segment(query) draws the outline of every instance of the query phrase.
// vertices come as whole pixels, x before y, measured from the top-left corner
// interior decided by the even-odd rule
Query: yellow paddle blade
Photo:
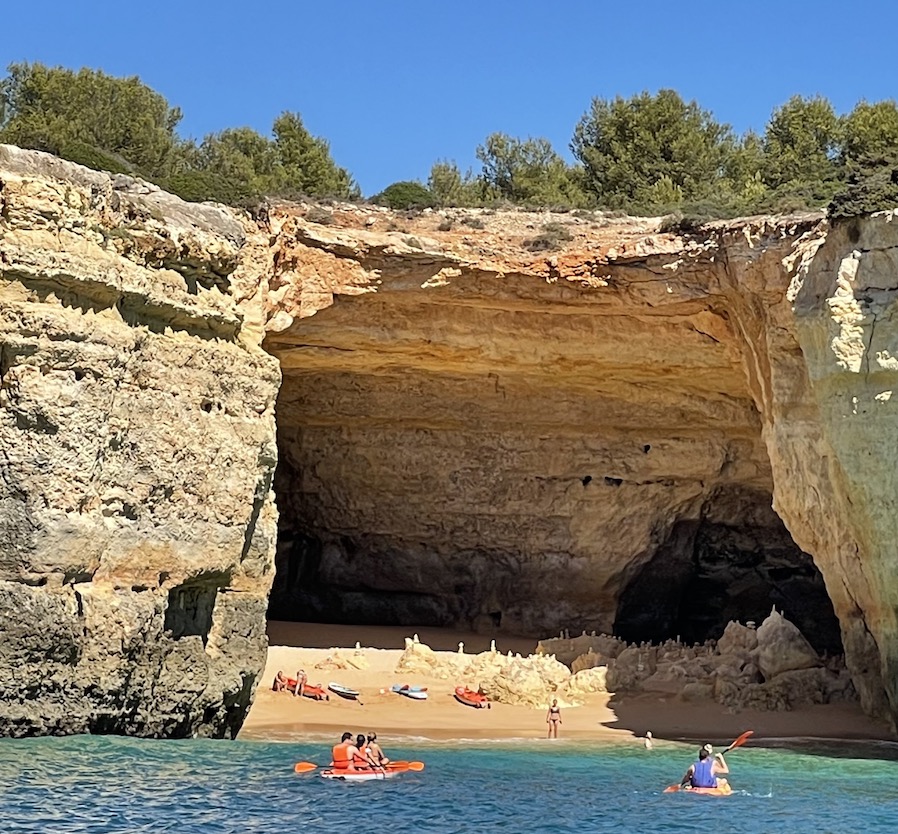
[[[294,767],[294,771],[297,773],[305,773],[313,771],[317,769],[318,765],[308,762],[297,762]]]

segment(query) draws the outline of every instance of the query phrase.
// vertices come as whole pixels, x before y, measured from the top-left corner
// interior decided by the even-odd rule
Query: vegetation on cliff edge
[[[839,116],[825,98],[795,96],[773,111],[762,136],[749,131],[740,137],[694,101],[686,102],[673,90],[593,100],[573,130],[570,146],[574,161],[569,164],[545,139],[493,133],[475,151],[482,170],[462,173],[453,160],[435,162],[427,182],[394,182],[372,200],[396,208],[492,206],[505,203],[533,208],[622,210],[632,214],[670,214],[695,220],[816,208],[829,204],[832,217],[845,217],[895,206],[898,199],[898,109],[894,101],[861,102],[847,115]],[[234,205],[250,205],[266,197],[359,198],[359,190],[349,173],[333,161],[327,141],[309,134],[297,112],[283,112],[273,123],[270,137],[247,127],[228,128],[197,141],[176,134],[182,113],[136,77],[118,78],[90,69],[49,68],[38,63],[15,63],[0,82],[0,141],[43,150],[93,168],[143,177],[190,200],[215,200]]]

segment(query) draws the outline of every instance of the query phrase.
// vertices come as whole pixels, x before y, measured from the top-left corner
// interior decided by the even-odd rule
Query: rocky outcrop
[[[553,657],[537,654],[526,657],[489,651],[470,656],[463,653],[434,652],[428,645],[407,638],[405,650],[397,663],[396,672],[402,674],[423,674],[433,678],[448,680],[481,692],[498,703],[545,708],[553,695],[561,694],[560,689],[572,679],[571,670]],[[597,691],[599,676],[594,675],[588,684],[585,676],[572,691],[582,696],[584,692]],[[565,701],[563,705],[573,704],[573,701]]]
[[[672,641],[659,645],[630,645],[600,668],[605,668],[604,683],[611,692],[655,692],[675,696],[685,701],[716,700],[731,709],[785,710],[807,705],[857,700],[857,694],[841,658],[831,658],[827,663],[815,653],[799,630],[778,612],[773,611],[756,630],[731,621],[720,640],[700,645],[688,646]]]
[[[277,246],[266,343],[285,371],[277,412],[282,463],[276,484],[283,518],[272,610],[276,616],[329,616],[346,621],[417,622],[528,632],[570,628],[613,632],[631,640],[700,642],[720,633],[729,620],[760,620],[774,604],[807,634],[817,651],[845,654],[865,709],[883,718],[898,713],[895,618],[888,573],[895,477],[891,464],[893,351],[889,315],[894,294],[895,215],[885,214],[832,229],[818,216],[755,219],[713,224],[696,237],[661,234],[656,221],[617,221],[608,217],[436,212],[412,219],[346,207],[333,211],[326,227],[309,221],[301,207],[277,211]],[[548,221],[564,224],[570,239],[559,252],[531,254],[524,244]]]
[[[0,145],[0,735],[118,732],[150,736],[235,735],[247,710],[265,658],[265,613],[277,524],[270,486],[275,463],[274,400],[279,381],[278,364],[260,349],[259,272],[266,272],[267,241],[250,220],[220,207],[189,205],[144,183],[90,171],[45,155]]]
[[[720,634],[730,620],[761,620],[774,604],[809,638],[815,653],[842,653],[867,712],[888,719],[898,714],[898,640],[892,572],[896,353],[891,316],[896,289],[898,221],[892,212],[831,227],[818,215],[728,221],[685,236],[661,231],[658,219],[455,210],[406,216],[371,207],[272,205],[257,221],[219,207],[188,205],[141,182],[98,174],[38,153],[0,150],[0,631],[1,729],[7,733],[104,729],[145,734],[232,733],[246,708],[260,664],[275,520],[269,481],[275,458],[273,397],[277,386],[278,506],[281,513],[270,611],[273,617],[460,626],[522,633],[607,631],[636,644],[678,637],[695,644]],[[550,222],[566,227],[559,251],[532,251],[532,242]],[[740,680],[762,674],[754,661],[716,678]],[[681,674],[669,666],[653,684],[671,687]],[[792,672],[807,678],[827,673],[824,666]]]
[[[772,611],[757,630],[731,621],[720,640],[691,647],[671,640],[661,645],[628,645],[607,635],[581,637],[606,648],[605,658],[590,649],[567,666],[545,648],[562,640],[541,641],[537,652],[527,657],[493,651],[472,655],[435,651],[418,641],[406,638],[406,647],[397,664],[396,672],[462,683],[482,692],[497,702],[541,708],[557,697],[564,706],[580,705],[597,693],[660,693],[687,701],[716,700],[730,709],[785,710],[806,706],[858,699],[841,658],[832,658],[827,665],[813,651],[799,630],[778,612]]]

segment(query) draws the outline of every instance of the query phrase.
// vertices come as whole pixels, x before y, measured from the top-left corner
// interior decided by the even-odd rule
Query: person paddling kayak
[[[681,782],[681,786],[685,788],[715,788],[721,783],[725,784],[727,780],[722,778],[718,779],[718,775],[729,774],[729,770],[722,753],[714,755],[712,744],[706,744],[699,750],[698,759],[687,770]]]

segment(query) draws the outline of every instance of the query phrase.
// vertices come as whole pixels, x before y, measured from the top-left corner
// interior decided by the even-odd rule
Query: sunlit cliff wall
[[[898,220],[886,214],[830,229],[820,216],[729,221],[686,235],[659,231],[659,220],[456,210],[405,216],[370,207],[271,206],[256,219],[218,206],[186,204],[143,183],[88,171],[41,154],[3,147],[0,158],[0,733],[121,732],[145,735],[233,735],[243,719],[264,662],[266,607],[272,616],[365,622],[431,623],[532,633],[588,627],[643,639],[680,633],[689,640],[719,633],[728,618],[764,617],[772,604],[784,610],[826,651],[842,648],[867,711],[888,719],[897,713],[895,609],[895,354],[890,316],[897,285]]]

